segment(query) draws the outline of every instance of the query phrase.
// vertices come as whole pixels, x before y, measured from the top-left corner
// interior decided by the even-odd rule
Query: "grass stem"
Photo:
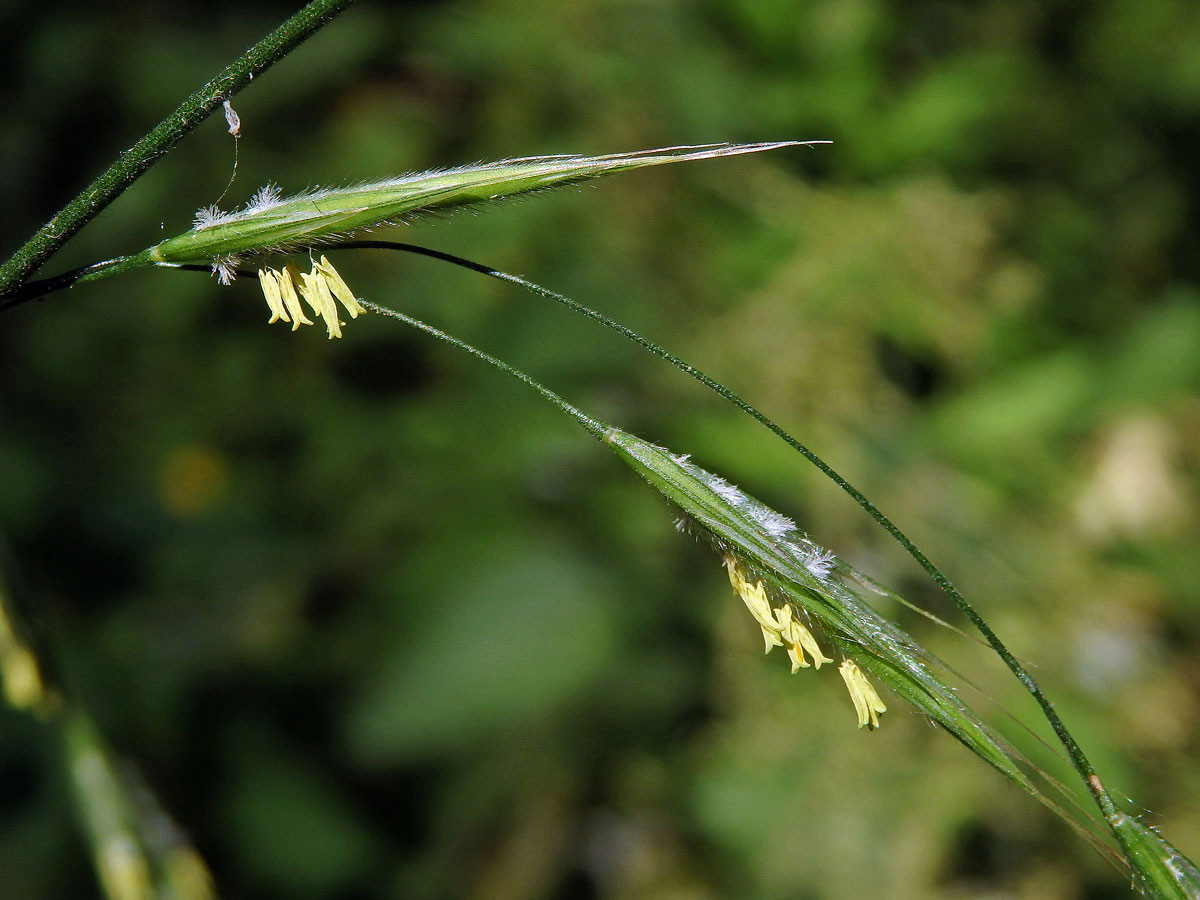
[[[183,101],[178,107],[129,149],[123,152],[113,164],[47,222],[0,267],[0,296],[22,282],[45,262],[88,222],[104,209],[183,137],[246,85],[343,11],[354,0],[313,0],[246,51]]]

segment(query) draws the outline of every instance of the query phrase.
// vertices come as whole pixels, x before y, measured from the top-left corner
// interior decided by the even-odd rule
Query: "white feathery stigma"
[[[772,537],[780,537],[797,529],[793,520],[776,511],[758,503],[745,504],[744,511]]]
[[[268,183],[255,192],[245,207],[244,212],[251,213],[264,211],[280,204],[282,196],[282,189],[276,185]]]
[[[836,558],[833,553],[823,548],[813,545],[804,562],[805,569],[817,579],[824,580],[829,577],[835,564]]]
[[[717,476],[712,476],[709,486],[714,492],[724,500],[734,506],[740,506],[746,501],[746,495],[736,486]]]
[[[193,220],[193,228],[199,228],[208,227],[224,219],[228,214],[224,212],[215,204],[211,204],[200,209],[195,212]]]
[[[232,284],[236,278],[236,268],[240,261],[237,257],[227,255],[213,259],[212,266],[212,273],[217,279],[218,283],[224,286],[228,286]]]

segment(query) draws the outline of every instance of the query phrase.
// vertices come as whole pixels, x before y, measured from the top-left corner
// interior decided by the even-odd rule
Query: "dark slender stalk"
[[[123,256],[83,266],[49,278],[23,282],[0,294],[0,312],[6,311],[14,307],[54,292],[70,288],[76,284],[95,280],[153,264],[144,252],[130,256]]]
[[[454,255],[405,243],[381,241],[352,241],[337,245],[344,248],[391,249],[430,257],[516,285],[561,304],[613,330],[670,363],[736,406],[778,436],[815,466],[845,492],[900,544],[933,579],[975,626],[994,650],[1037,702],[1107,821],[1117,814],[1115,804],[1095,772],[1094,768],[1033,677],[949,580],[907,536],[863,494],[815,453],[794,438],[780,426],[745,400],[705,373],[646,338],[599,312],[530,281]]]
[[[246,86],[254,76],[264,71],[345,9],[354,0],[313,0],[302,9],[257,43],[186,99],[180,106],[129,149],[123,152],[109,168],[38,230],[0,269],[0,295],[19,284],[35,271],[84,225],[99,213],[155,162],[226,100]]]
[[[440,330],[424,322],[389,308],[367,301],[360,301],[363,307],[398,320],[454,347],[464,351],[486,362],[527,385],[562,411],[576,420],[595,437],[603,440],[607,429],[603,424],[593,419],[527,374],[471,345]]]

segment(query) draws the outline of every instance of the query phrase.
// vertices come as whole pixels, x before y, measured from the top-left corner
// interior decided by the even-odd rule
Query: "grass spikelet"
[[[940,663],[907,634],[875,611],[863,598],[850,567],[810,541],[787,518],[690,461],[620,430],[610,428],[604,439],[615,453],[684,513],[694,530],[707,536],[730,567],[735,586],[742,595],[766,594],[761,609],[774,608],[772,623],[761,610],[754,615],[765,635],[778,635],[793,620],[811,624],[851,665],[840,668],[862,726],[876,728],[884,705],[868,678],[901,697],[1026,791],[1044,798],[1018,764],[1016,752],[992,732],[936,673]]]
[[[1127,815],[1118,813],[1108,821],[1120,841],[1134,872],[1134,886],[1146,896],[1168,900],[1200,900],[1200,869],[1154,829]]]
[[[800,145],[796,140],[779,142],[685,146],[590,157],[573,155],[529,157],[405,175],[394,178],[338,188],[311,190],[285,199],[276,187],[269,185],[259,191],[243,209],[226,213],[211,207],[198,212],[192,229],[143,251],[146,261],[163,264],[203,264],[253,253],[288,251],[316,246],[378,226],[397,223],[426,212],[493,201],[643,167],[737,155]]]
[[[1072,813],[1037,786],[1026,771],[1039,774],[1052,789],[1066,791],[1057,781],[1036,769],[971,710],[942,675],[948,668],[911,636],[873,609],[865,594],[891,594],[797,530],[791,520],[693,462],[618,429],[608,428],[602,437],[613,451],[682,512],[684,528],[708,538],[723,558],[732,582],[762,629],[767,651],[780,644],[788,648],[793,674],[807,666],[801,649],[823,662],[815,631],[843,657],[838,670],[850,695],[860,728],[875,730],[888,707],[875,689],[877,682],[902,699],[1055,814],[1101,854],[1115,861],[1110,848],[1093,830],[1096,821]],[[1158,892],[1158,881],[1178,875],[1178,882],[1194,890],[1195,865],[1168,845],[1152,833],[1138,835],[1146,846],[1145,855],[1157,853],[1150,877],[1142,874],[1142,860],[1127,852],[1126,859],[1147,896],[1200,900],[1200,893]],[[1122,843],[1127,844],[1114,823],[1109,821]]]
[[[426,323],[390,308],[364,301],[361,306],[404,323],[480,359],[524,383],[603,442],[684,514],[676,521],[677,530],[703,533],[723,557],[732,583],[761,629],[767,653],[775,646],[788,647],[793,673],[833,660],[824,656],[811,625],[844,657],[838,671],[851,695],[860,728],[875,729],[887,708],[870,679],[876,679],[1061,818],[1075,832],[1118,869],[1132,874],[1134,884],[1145,896],[1165,900],[1200,900],[1200,876],[1195,864],[1154,831],[1108,805],[1105,821],[1122,847],[1120,857],[1094,829],[1099,826],[1057,781],[1034,767],[983,722],[936,673],[949,670],[914,639],[874,610],[865,595],[904,600],[810,540],[789,520],[716,475],[692,463],[688,455],[673,455],[664,449],[599,422],[520,370]],[[1066,795],[1075,812],[1056,802],[1033,783],[1026,768]],[[1092,796],[1110,797],[1094,772],[1086,778]],[[814,657],[809,665],[803,651]]]
[[[506,363],[426,323],[378,304],[363,302],[364,307],[403,322],[480,359],[525,383],[601,440],[684,514],[683,524],[706,535],[725,559],[731,581],[762,630],[766,650],[793,642],[798,652],[816,640],[810,632],[803,640],[790,624],[814,625],[857,670],[842,670],[862,725],[874,727],[883,701],[860,682],[869,675],[922,712],[1003,774],[1095,841],[1085,828],[1034,786],[1020,766],[1020,757],[959,700],[957,694],[932,671],[940,663],[900,629],[878,614],[858,593],[858,573],[798,531],[790,520],[683,457],[595,420],[529,376]],[[792,659],[794,672],[804,667],[799,652]]]

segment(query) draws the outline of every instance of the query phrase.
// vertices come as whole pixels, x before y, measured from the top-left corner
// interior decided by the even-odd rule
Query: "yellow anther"
[[[872,730],[879,727],[879,714],[886,712],[886,707],[867,678],[853,661],[847,659],[838,667],[850,694],[859,720],[859,727],[867,727]]]
[[[282,270],[276,272],[283,301],[292,321],[292,331],[297,330],[300,325],[309,325],[314,324],[304,313],[296,288],[300,274],[298,269],[292,261]]]
[[[300,292],[314,312],[324,320],[330,339],[342,336],[336,303],[325,278],[314,269],[312,273],[301,274]]]
[[[731,583],[762,630],[766,653],[776,646],[785,646],[780,634],[780,624],[773,613],[762,581],[751,584],[739,563],[731,557],[727,557],[725,563]]]
[[[314,322],[306,316],[301,301],[301,297],[325,324],[330,338],[342,338],[342,323],[339,319],[338,304],[339,301],[352,319],[366,311],[327,258],[323,256],[313,263],[310,273],[301,273],[292,261],[281,270],[264,267],[257,273],[271,316],[269,324],[278,321],[291,322],[293,332],[301,325],[310,325]]]
[[[332,293],[342,304],[352,319],[365,311],[340,275],[323,254],[319,261],[314,264],[313,271],[322,275],[328,287]]]
[[[813,659],[813,664],[818,670],[822,664],[834,662],[831,658],[825,657],[810,630],[796,618],[790,605],[785,604],[774,612],[780,625],[781,638],[791,660],[793,675],[801,668],[806,668],[810,665],[803,654],[805,650]]]
[[[278,273],[269,268],[259,269],[258,278],[271,314],[268,324],[272,324],[277,321],[291,322],[285,309],[278,279]]]

